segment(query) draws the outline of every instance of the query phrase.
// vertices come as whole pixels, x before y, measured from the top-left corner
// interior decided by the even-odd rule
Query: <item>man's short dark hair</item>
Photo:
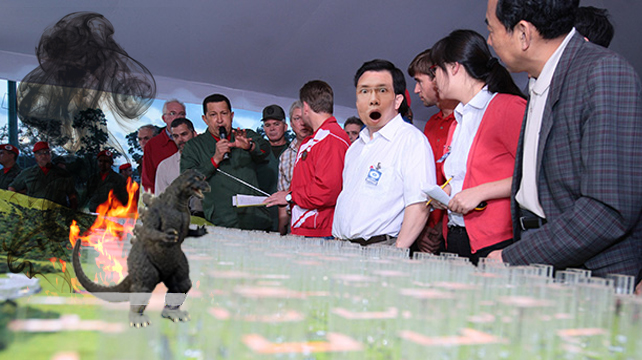
[[[409,76],[413,77],[417,74],[429,75],[429,70],[432,65],[431,54],[431,49],[426,49],[417,55],[411,62],[408,67],[407,71]]]
[[[300,89],[299,93],[300,101],[308,104],[314,113],[324,113],[333,114],[333,91],[329,84],[320,80],[314,80],[308,82]]]
[[[607,10],[598,8],[591,6],[582,6],[577,9],[575,21],[575,27],[578,32],[587,38],[591,42],[604,47],[608,48],[614,36],[614,28],[609,19],[609,15]]]
[[[357,71],[354,78],[354,86],[356,87],[359,79],[365,72],[370,71],[374,71],[378,72],[383,71],[388,71],[391,75],[393,80],[393,84],[395,95],[403,95],[406,89],[406,85],[404,76],[401,70],[397,68],[394,64],[389,61],[380,59],[376,59],[364,63]]]
[[[230,100],[225,96],[221,94],[213,94],[206,97],[203,102],[203,114],[206,115],[207,113],[207,104],[210,103],[224,102],[227,104],[229,112],[230,111],[232,111]]]
[[[511,33],[519,21],[524,20],[534,25],[543,39],[555,39],[570,32],[574,26],[576,9],[579,7],[579,0],[498,0],[496,11],[496,15],[498,19],[504,26],[507,32]]]
[[[175,128],[181,125],[185,124],[188,128],[191,131],[195,131],[194,128],[192,121],[186,118],[177,118],[173,120],[171,124],[171,128]]]
[[[347,125],[354,124],[360,126],[358,127],[363,127],[364,124],[363,123],[359,117],[355,116],[351,116],[346,120],[344,124],[344,129]]]

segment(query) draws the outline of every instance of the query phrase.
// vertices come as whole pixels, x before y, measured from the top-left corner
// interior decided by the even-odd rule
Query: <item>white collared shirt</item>
[[[155,196],[158,196],[165,191],[178,176],[180,176],[180,167],[181,151],[177,151],[177,152],[159,163],[156,173],[155,182]],[[194,196],[190,198],[189,205],[191,211],[202,211],[202,200]]]
[[[557,49],[547,61],[537,79],[531,78],[529,81],[529,89],[530,97],[526,121],[525,133],[523,139],[522,176],[519,189],[516,195],[516,199],[521,207],[530,211],[545,219],[545,213],[539,201],[539,196],[537,186],[537,176],[536,172],[538,147],[541,127],[545,107],[547,100],[551,82],[556,68],[563,53],[570,40],[576,32],[574,27]]]
[[[155,184],[155,190],[154,195],[158,196],[165,191],[168,186],[180,175],[180,164],[181,152],[177,151],[176,153],[167,158],[160,162],[158,166],[156,171]]]
[[[346,153],[343,175],[343,188],[338,198],[333,221],[333,236],[343,239],[368,238],[380,235],[398,236],[402,224],[405,207],[420,202],[426,202],[426,196],[421,190],[436,183],[433,153],[427,139],[423,133],[397,115],[371,137],[368,128],[362,130],[359,138],[351,145]]]
[[[495,93],[488,92],[488,87],[485,86],[466,104],[459,103],[454,111],[455,119],[457,123],[450,145],[450,154],[444,162],[444,174],[447,179],[453,178],[449,183],[451,188],[450,198],[462,191],[464,179],[466,175],[469,152],[486,110]],[[456,213],[452,213],[449,209],[448,214],[448,226],[465,226],[463,215]]]

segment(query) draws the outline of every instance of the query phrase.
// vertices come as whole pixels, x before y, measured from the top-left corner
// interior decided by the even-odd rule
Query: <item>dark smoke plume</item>
[[[65,16],[53,26],[45,30],[36,49],[39,66],[23,78],[18,88],[18,114],[22,122],[37,134],[39,140],[49,141],[50,146],[60,145],[70,152],[86,153],[94,149],[99,137],[100,149],[106,148],[102,136],[108,133],[101,109],[111,110],[117,120],[131,120],[139,118],[146,112],[156,95],[156,84],[152,75],[141,63],[130,57],[124,49],[113,40],[114,28],[106,18],[97,13],[79,12]],[[51,259],[69,260],[69,224],[75,219],[85,231],[96,218],[64,207],[49,205],[35,206],[43,200],[32,199],[33,204],[23,204],[7,191],[0,192],[0,272],[24,272],[31,277],[39,273],[51,272]],[[111,146],[125,153],[115,141]],[[87,156],[95,162],[95,155]]]
[[[34,127],[52,143],[61,145],[73,152],[82,146],[82,135],[72,126],[75,115],[86,109],[108,108],[122,119],[136,119],[145,113],[155,97],[156,85],[153,76],[141,63],[130,57],[124,49],[113,39],[114,29],[111,23],[101,14],[87,12],[78,12],[65,16],[53,26],[45,30],[35,51],[40,65],[23,79],[18,89],[18,113],[22,122]]]

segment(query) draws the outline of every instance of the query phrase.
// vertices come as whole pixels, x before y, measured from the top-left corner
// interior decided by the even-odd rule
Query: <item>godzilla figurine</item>
[[[73,266],[80,284],[89,292],[101,299],[113,302],[130,301],[129,321],[132,327],[144,327],[150,324],[149,318],[143,314],[152,292],[158,283],[163,282],[168,290],[165,299],[165,306],[160,316],[175,321],[189,321],[188,313],[179,309],[191,288],[191,281],[189,277],[189,264],[180,246],[187,236],[197,237],[206,234],[205,226],[195,230],[189,229],[190,221],[190,213],[188,203],[191,196],[204,197],[203,192],[210,192],[210,187],[202,174],[195,170],[188,170],[182,174],[157,198],[147,194],[143,195],[143,201],[146,206],[140,217],[142,224],[135,227],[132,239],[132,246],[127,260],[128,274],[119,284],[112,286],[102,286],[89,279],[82,269],[79,258],[80,240],[76,242],[73,251]]]

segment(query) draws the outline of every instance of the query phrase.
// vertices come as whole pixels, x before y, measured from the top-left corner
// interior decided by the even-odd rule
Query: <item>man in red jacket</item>
[[[293,172],[290,191],[281,191],[277,192],[264,201],[268,206],[279,205],[283,206],[290,205],[292,213],[291,226],[292,234],[313,237],[331,237],[333,216],[337,198],[342,189],[342,175],[345,154],[350,144],[350,140],[333,115],[333,92],[331,87],[323,81],[316,80],[306,83],[300,90],[300,99],[303,105],[302,112],[303,121],[313,130],[313,134],[305,139],[299,149]]]
[[[174,99],[166,102],[163,107],[163,112],[162,119],[167,125],[160,133],[147,142],[144,148],[143,164],[142,168],[141,181],[145,191],[154,193],[155,180],[157,168],[161,161],[176,153],[178,149],[170,134],[169,129],[172,122],[177,118],[182,118],[186,117],[186,112],[185,105],[179,101]]]

